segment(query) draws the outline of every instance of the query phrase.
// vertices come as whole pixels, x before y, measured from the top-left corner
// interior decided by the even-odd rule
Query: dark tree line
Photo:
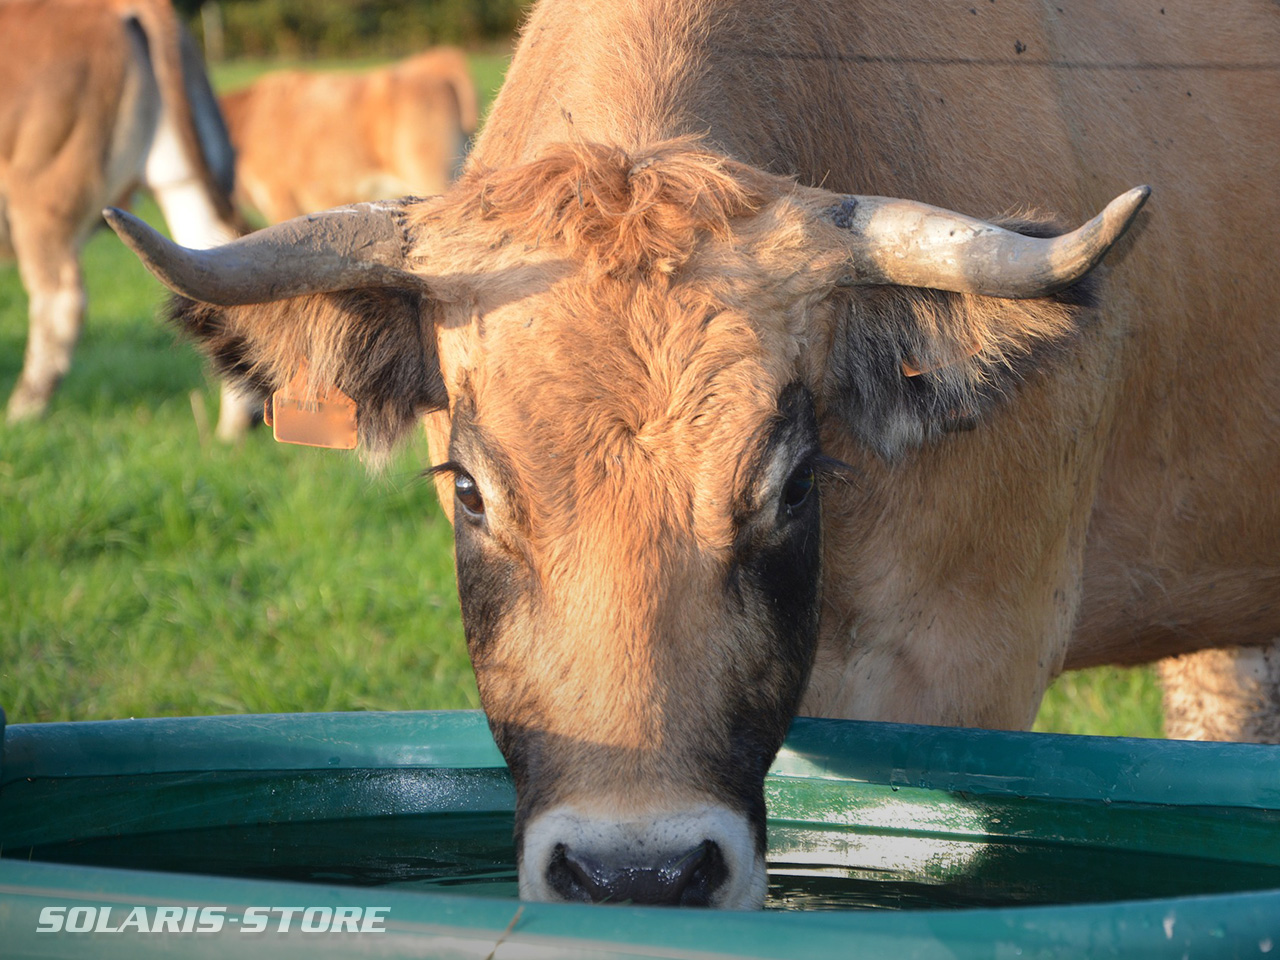
[[[216,4],[221,35],[221,52],[228,57],[277,57],[300,58],[372,55],[402,56],[439,42],[473,47],[511,38],[531,0],[174,0],[201,40],[208,18],[201,16],[201,7]]]

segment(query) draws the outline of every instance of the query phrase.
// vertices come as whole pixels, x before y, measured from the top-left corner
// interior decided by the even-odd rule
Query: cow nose
[[[568,901],[625,903],[658,905],[708,906],[715,891],[726,879],[728,872],[720,847],[709,839],[681,853],[670,856],[656,865],[610,864],[594,857],[586,851],[575,851],[564,844],[556,844],[547,871],[547,884],[560,896]]]

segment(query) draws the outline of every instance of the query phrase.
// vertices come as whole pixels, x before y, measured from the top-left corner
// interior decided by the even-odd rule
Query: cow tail
[[[194,42],[167,0],[127,0],[119,5],[120,14],[137,20],[145,34],[164,110],[172,117],[185,151],[194,161],[194,167],[220,218],[243,234],[248,226],[232,202],[231,195],[234,184],[234,153],[226,127],[201,65]],[[201,111],[198,118],[192,107]]]

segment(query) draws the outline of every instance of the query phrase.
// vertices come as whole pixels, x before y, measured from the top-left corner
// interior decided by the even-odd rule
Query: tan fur
[[[223,108],[237,152],[237,171],[242,189],[252,204],[273,223],[329,207],[404,194],[426,196],[443,193],[453,179],[469,137],[477,127],[477,97],[464,54],[452,48],[437,48],[385,68],[358,73],[283,71],[263,75],[250,86],[222,97]]]
[[[1174,739],[1219,740],[1280,743],[1280,642],[1274,641],[1266,646],[1211,649],[1166,659],[1160,662],[1160,677],[1164,685],[1165,735]]]
[[[757,668],[752,622],[725,620],[705,598],[718,595],[732,535],[723,506],[740,491],[740,452],[770,412],[769,391],[744,392],[744,386],[771,386],[777,375],[745,318],[722,311],[703,333],[704,309],[682,309],[618,281],[597,283],[590,316],[621,307],[656,321],[643,338],[593,322],[559,345],[565,354],[530,353],[532,336],[514,332],[521,315],[500,308],[486,315],[485,364],[468,372],[465,396],[474,397],[488,440],[506,455],[502,467],[455,442],[453,455],[463,460],[489,494],[488,514],[494,547],[517,557],[533,576],[489,656],[477,658],[478,676],[493,719],[532,726],[562,744],[556,796],[589,795],[618,809],[643,811],[690,790],[688,774],[703,738],[715,742],[727,733],[720,711]],[[605,774],[590,760],[603,747],[618,757]],[[569,379],[561,374],[569,356],[591,374]],[[511,502],[492,494],[513,483]]]
[[[0,5],[0,231],[0,255],[15,256],[30,300],[30,331],[23,371],[7,407],[10,421],[41,414],[69,365],[83,322],[85,296],[77,257],[106,204],[126,203],[140,184],[157,129],[168,125],[189,162],[192,192],[201,195],[224,242],[239,233],[239,222],[204,153],[186,85],[197,80],[186,76],[179,22],[166,0],[8,0]],[[124,22],[135,16],[146,37],[146,50],[126,33]]]
[[[474,170],[450,197],[444,217],[462,219],[477,217],[499,224],[513,240],[563,242],[570,256],[605,274],[671,273],[688,261],[703,233],[722,240],[730,236],[732,220],[761,207],[766,189],[778,187],[748,167],[701,148],[691,137],[654,146],[636,158],[616,147],[594,144],[567,145],[547,152],[530,164],[503,170]]]
[[[1280,13],[1272,4],[1075,4],[1062,13],[1015,1],[970,8],[878,2],[789,5],[643,0],[604,5],[566,0],[538,6],[463,180],[446,196],[408,209],[414,266],[432,294],[420,322],[449,399],[427,422],[433,456],[473,475],[486,507],[479,526],[454,511],[462,559],[486,573],[462,578],[464,616],[488,593],[494,609],[470,637],[483,701],[496,728],[543,745],[523,790],[642,816],[715,791],[746,704],[767,707],[789,679],[768,619],[780,599],[732,592],[734,563],[776,532],[779,497],[800,450],[763,451],[784,387],[799,383],[815,397],[823,450],[854,469],[822,480],[822,585],[816,661],[799,709],[810,714],[999,727],[1028,727],[1047,684],[1062,668],[1151,659],[1214,645],[1265,643],[1280,634],[1280,501],[1271,492],[1280,470],[1277,290],[1272,261],[1280,244],[1278,129]],[[821,213],[842,191],[905,196],[988,217],[1029,202],[1080,223],[1127,186],[1153,183],[1151,210],[1110,255],[1098,310],[1082,299],[1017,302],[891,289],[835,290],[844,250]],[[846,399],[864,386],[898,390],[903,360],[937,368],[924,385],[950,385],[970,409],[943,410],[931,434],[908,409],[871,424]],[[242,330],[281,371],[298,353],[243,307]],[[333,322],[321,297],[298,329]],[[843,344],[880,349],[834,363]],[[452,505],[452,474],[438,475],[442,500]]]

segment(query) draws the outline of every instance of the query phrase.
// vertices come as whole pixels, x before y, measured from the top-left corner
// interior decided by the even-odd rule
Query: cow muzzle
[[[536,816],[524,830],[519,873],[520,896],[527,900],[698,906],[732,909],[756,909],[763,905],[767,884],[764,860],[755,830],[745,816],[720,806],[707,805],[648,818],[621,821],[564,804]]]

